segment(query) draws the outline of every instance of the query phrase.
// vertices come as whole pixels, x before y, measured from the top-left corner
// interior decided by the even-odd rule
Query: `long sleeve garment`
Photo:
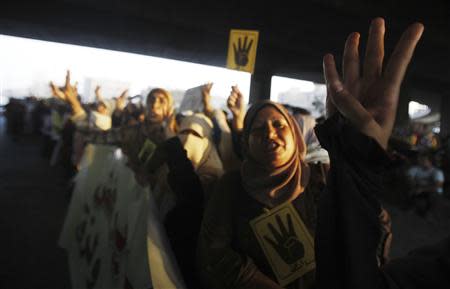
[[[198,237],[203,214],[204,200],[204,195],[202,185],[198,176],[195,172],[191,162],[187,157],[186,153],[177,136],[167,140],[165,144],[167,155],[167,164],[169,168],[169,173],[167,177],[168,182],[177,199],[175,207],[169,211],[164,221],[164,225],[170,242],[184,279],[188,288],[199,288],[198,281],[198,276],[195,270],[195,256]]]
[[[337,115],[316,127],[316,132],[323,147],[329,152],[331,163],[326,189],[320,200],[315,242],[316,262],[316,285],[318,289],[333,288],[357,289],[386,288],[449,288],[450,280],[450,237],[438,244],[418,250],[403,258],[389,262],[380,268],[377,256],[383,239],[383,229],[379,221],[381,206],[376,196],[383,188],[382,183],[383,174],[390,161],[386,153],[375,140],[362,134],[354,128],[340,115]]]
[[[225,174],[216,186],[216,190],[207,204],[200,233],[198,250],[199,272],[205,288],[256,288],[260,289],[269,288],[282,288],[277,282],[274,274],[251,228],[250,221],[262,214],[267,210],[265,206],[249,196],[243,187],[239,171],[232,171]],[[291,202],[293,206],[305,224],[311,236],[314,236],[314,228],[316,216],[315,198],[311,191],[307,190]],[[286,288],[298,289],[302,288],[314,288],[314,270],[289,284]]]

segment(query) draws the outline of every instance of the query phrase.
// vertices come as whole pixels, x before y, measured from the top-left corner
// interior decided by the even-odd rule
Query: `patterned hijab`
[[[244,159],[241,169],[241,174],[243,185],[248,194],[258,201],[271,208],[288,201],[296,199],[304,190],[305,185],[302,176],[302,162],[306,153],[306,147],[299,127],[297,123],[282,105],[269,101],[263,101],[253,105],[248,111],[245,117],[243,135],[242,135]],[[284,116],[293,135],[294,141],[297,145],[295,148],[294,153],[290,160],[281,166],[273,169],[268,168],[250,156],[249,140],[251,128],[256,117],[259,111],[268,106],[276,110]]]

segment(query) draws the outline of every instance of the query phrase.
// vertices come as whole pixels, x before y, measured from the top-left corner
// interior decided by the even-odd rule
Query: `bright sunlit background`
[[[47,97],[51,95],[49,84],[50,80],[60,86],[64,85],[66,71],[70,69],[73,82],[77,81],[79,92],[85,102],[94,101],[94,88],[99,84],[104,98],[118,97],[123,89],[129,89],[129,95],[146,95],[151,88],[162,87],[172,92],[177,106],[187,89],[201,85],[207,82],[214,82],[211,93],[213,97],[213,106],[224,108],[232,85],[237,85],[248,100],[250,88],[250,74],[218,67],[197,64],[129,53],[73,45],[0,35],[0,105],[6,104],[10,97],[20,98],[30,96]]]
[[[306,109],[315,117],[319,117],[325,115],[326,86],[323,84],[316,83],[309,81],[295,79],[277,76],[273,76],[271,80],[271,94],[270,99],[277,102],[294,106]]]

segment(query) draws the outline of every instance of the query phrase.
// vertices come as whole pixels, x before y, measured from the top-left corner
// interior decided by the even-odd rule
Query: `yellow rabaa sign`
[[[157,147],[151,140],[147,139],[146,139],[138,155],[139,160],[145,165],[147,164],[153,155]]]
[[[257,47],[259,32],[251,30],[238,30],[232,29],[230,32],[227,60],[227,68],[253,73],[255,64]]]
[[[274,208],[249,222],[265,255],[280,285],[284,287],[307,273],[315,268],[314,244],[312,238],[298,213],[291,203],[288,202]]]

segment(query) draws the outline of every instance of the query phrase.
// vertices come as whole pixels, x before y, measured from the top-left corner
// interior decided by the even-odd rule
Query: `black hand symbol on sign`
[[[277,231],[271,223],[268,223],[268,227],[276,241],[275,241],[267,236],[264,236],[264,238],[277,252],[284,262],[290,265],[295,263],[299,260],[304,257],[304,247],[298,238],[295,232],[293,225],[292,219],[290,214],[287,214],[287,220],[288,226],[287,230],[281,219],[282,218],[278,215],[275,217],[279,227],[279,231]]]
[[[253,43],[252,39],[247,45],[248,38],[246,35],[242,44],[241,38],[238,38],[238,46],[236,46],[236,43],[233,43],[234,55],[235,64],[238,66],[245,66],[247,65],[249,60],[248,57],[249,52],[251,47]]]

